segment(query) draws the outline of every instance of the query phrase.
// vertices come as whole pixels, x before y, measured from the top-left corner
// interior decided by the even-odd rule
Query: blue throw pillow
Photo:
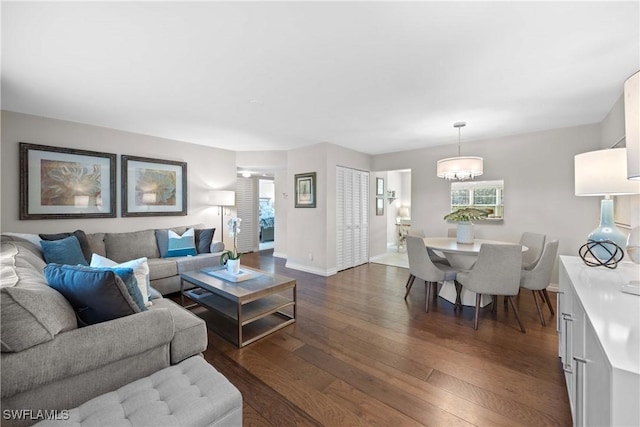
[[[85,324],[93,324],[115,319],[146,310],[133,273],[132,269],[93,268],[84,266],[76,266],[56,264],[49,264],[44,269],[45,277],[50,286],[60,292],[70,303],[74,308],[80,321]],[[137,292],[137,302],[135,297],[131,297]]]
[[[197,255],[195,244],[195,233],[193,228],[190,228],[181,236],[171,230],[168,230],[168,248],[166,257],[193,256]]]
[[[88,264],[84,256],[78,239],[74,236],[70,236],[62,239],[49,241],[43,239],[40,243],[43,251],[44,258],[47,263],[51,263],[73,265],[82,265],[87,266]]]

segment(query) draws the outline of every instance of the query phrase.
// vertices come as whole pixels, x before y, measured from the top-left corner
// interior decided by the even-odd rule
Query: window
[[[451,184],[451,211],[464,207],[474,207],[488,211],[489,213],[488,219],[503,219],[504,209],[504,184],[503,180],[497,180],[493,181],[477,181],[455,182]]]

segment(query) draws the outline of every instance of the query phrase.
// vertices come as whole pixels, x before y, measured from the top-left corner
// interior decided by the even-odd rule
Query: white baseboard
[[[286,268],[290,268],[292,269],[301,271],[326,277],[337,274],[337,270],[335,268],[326,270],[319,268],[301,264],[294,263],[289,261],[287,261],[285,265]]]
[[[375,262],[377,260],[382,258],[386,256],[386,254],[381,254],[369,258],[369,262]]]
[[[272,255],[273,257],[286,259],[287,257],[287,255],[283,253],[273,251],[275,252]]]
[[[548,291],[555,292],[559,292],[559,285],[554,283],[550,283],[548,287],[546,288]]]

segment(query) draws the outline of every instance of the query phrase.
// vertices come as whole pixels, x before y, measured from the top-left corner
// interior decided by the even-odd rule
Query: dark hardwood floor
[[[489,426],[558,426],[571,425],[570,410],[559,359],[555,318],[544,308],[548,327],[541,327],[531,293],[523,291],[517,301],[527,333],[521,334],[511,310],[507,312],[500,301],[497,314],[489,306],[481,312],[479,330],[473,330],[473,308],[467,307],[455,314],[449,302],[440,299],[425,313],[425,288],[416,281],[407,302],[403,298],[408,273],[406,269],[376,264],[367,264],[326,278],[285,268],[284,261],[271,256],[272,250],[243,255],[241,263],[295,278],[298,286],[298,319],[296,323],[240,350],[210,331],[205,358],[229,379],[242,393],[244,401],[244,425],[249,426],[278,426],[309,425],[340,426],[470,425]]]

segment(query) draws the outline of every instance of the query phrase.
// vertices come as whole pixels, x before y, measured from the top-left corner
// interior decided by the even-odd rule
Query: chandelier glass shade
[[[465,157],[455,157],[443,159],[437,162],[437,177],[449,180],[457,180],[461,181],[465,180],[472,179],[483,174],[483,157],[467,156]]]
[[[437,162],[437,177],[449,180],[455,180],[462,181],[474,178],[483,174],[483,158],[475,156],[460,156],[460,128],[467,124],[463,122],[456,122],[453,126],[458,129],[458,156],[449,158],[442,159]]]

